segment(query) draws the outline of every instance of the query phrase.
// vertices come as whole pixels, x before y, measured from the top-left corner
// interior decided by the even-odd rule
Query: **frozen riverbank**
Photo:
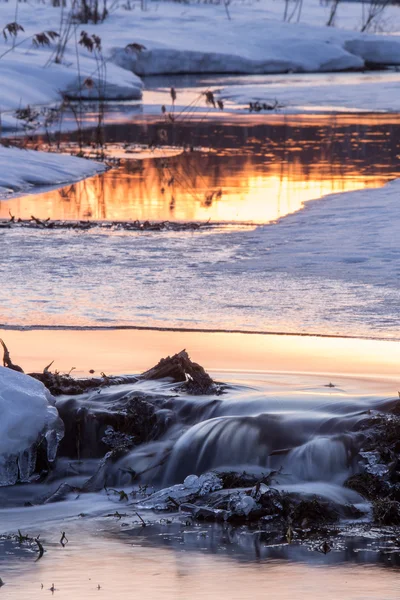
[[[66,155],[60,154],[40,152],[15,148],[0,146],[0,199],[5,198],[17,193],[30,192],[35,188],[47,186],[58,186],[76,181],[106,170],[106,166],[100,163]]]
[[[282,22],[282,7],[276,3],[259,2],[249,6],[234,2],[230,9],[232,19],[228,19],[222,6],[202,5],[182,5],[166,2],[150,2],[146,11],[127,10],[121,7],[113,10],[104,23],[79,25],[70,36],[61,59],[54,62],[57,52],[57,37],[44,44],[33,44],[36,35],[59,27],[61,8],[36,4],[20,6],[17,18],[24,31],[19,31],[14,43],[11,34],[0,40],[0,75],[5,87],[0,106],[3,113],[3,127],[7,125],[13,110],[30,105],[45,105],[60,101],[63,95],[95,99],[100,96],[110,99],[140,99],[143,85],[138,76],[155,74],[226,73],[250,74],[358,70],[368,66],[396,65],[400,63],[400,40],[394,32],[400,29],[400,15],[397,7],[390,7],[390,35],[362,34],[354,31],[360,24],[360,6],[346,4],[336,27],[325,27],[327,10],[314,1],[305,9],[301,23]],[[90,51],[78,42],[83,30],[100,37],[102,50]],[[2,2],[2,28],[15,20],[15,7]]]

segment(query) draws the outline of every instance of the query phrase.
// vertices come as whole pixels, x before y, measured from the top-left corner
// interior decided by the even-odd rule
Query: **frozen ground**
[[[32,191],[33,187],[60,185],[79,180],[104,171],[106,167],[102,164],[75,157],[59,154],[39,152],[0,146],[0,198],[6,198],[15,193]]]
[[[381,189],[346,193],[309,203],[305,210],[284,218],[276,224],[252,229],[189,233],[109,233],[93,230],[82,234],[60,231],[31,231],[14,229],[3,231],[1,243],[9,261],[0,265],[2,323],[9,326],[27,326],[35,324],[85,326],[143,325],[308,333],[361,335],[400,338],[398,307],[400,299],[399,278],[399,243],[396,229],[400,183],[394,182]],[[13,276],[9,276],[9,262],[13,263]]]
[[[59,30],[61,9],[38,3],[20,3],[16,17],[14,4],[2,1],[0,29],[16,20],[24,27],[24,32],[18,32],[13,51],[11,38],[0,40],[0,73],[3,89],[0,105],[3,127],[13,110],[22,106],[58,102],[63,91],[73,96],[97,97],[100,88],[106,97],[116,99],[140,99],[142,88],[140,80],[132,71],[139,75],[185,73],[263,73],[339,71],[362,68],[366,62],[378,64],[400,64],[400,42],[396,32],[400,30],[400,8],[389,7],[375,25],[377,29],[389,32],[394,35],[359,34],[363,8],[361,4],[349,3],[340,5],[335,27],[325,27],[330,8],[314,0],[306,2],[299,22],[284,23],[282,19],[284,3],[269,0],[250,3],[233,2],[230,7],[231,21],[222,6],[208,5],[192,5],[164,2],[148,2],[147,10],[115,8],[103,24],[78,26],[71,34],[61,64],[54,64],[56,41],[45,47],[35,47],[32,42],[33,36],[44,31]],[[100,36],[107,71],[105,89],[100,81],[101,59],[77,44],[83,29]],[[132,43],[144,45],[143,50],[125,48]],[[88,78],[94,82],[90,87],[82,84]]]

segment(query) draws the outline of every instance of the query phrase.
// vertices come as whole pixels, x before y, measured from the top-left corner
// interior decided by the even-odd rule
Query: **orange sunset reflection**
[[[221,156],[213,153],[193,152],[170,158],[158,158],[139,161],[124,161],[120,167],[61,189],[0,201],[0,218],[8,218],[10,214],[29,220],[32,214],[41,219],[90,220],[161,220],[266,223],[299,210],[305,202],[328,194],[381,186],[391,177],[386,174],[364,174],[354,165],[327,164],[326,160],[306,165],[293,158],[284,162],[275,161],[273,157],[225,155]]]

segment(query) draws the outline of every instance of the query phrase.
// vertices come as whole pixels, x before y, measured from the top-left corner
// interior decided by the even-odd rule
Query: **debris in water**
[[[157,379],[170,378],[175,382],[185,384],[181,387],[190,394],[197,395],[219,393],[221,392],[220,388],[211,378],[201,366],[191,361],[186,350],[184,350],[170,357],[161,359],[157,365],[140,376],[143,379]]]

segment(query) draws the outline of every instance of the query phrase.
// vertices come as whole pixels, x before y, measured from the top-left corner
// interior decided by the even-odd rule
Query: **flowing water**
[[[215,598],[220,592],[234,598],[264,598],[266,591],[275,598],[310,598],[324,590],[324,598],[373,599],[396,599],[400,588],[399,551],[391,532],[363,526],[363,522],[349,525],[331,541],[331,551],[325,555],[320,548],[320,541],[274,542],[258,527],[249,528],[229,525],[185,523],[178,514],[152,512],[169,491],[149,495],[152,491],[183,480],[189,474],[231,469],[262,474],[274,470],[273,486],[277,489],[320,495],[341,504],[353,503],[365,511],[369,507],[357,493],[343,487],[343,481],[358,470],[356,456],[360,438],[353,428],[375,410],[386,410],[395,400],[369,391],[362,395],[355,393],[358,382],[349,380],[340,387],[329,387],[320,376],[261,376],[237,378],[223,396],[194,398],[174,394],[174,387],[164,382],[141,383],[136,393],[145,392],[153,397],[159,419],[164,423],[165,432],[158,441],[139,446],[114,465],[102,483],[129,491],[133,488],[129,471],[145,471],[139,482],[139,489],[146,490],[133,505],[120,502],[110,493],[71,495],[63,502],[37,505],[38,500],[54,492],[62,481],[79,486],[95,471],[97,462],[89,458],[94,448],[91,432],[98,425],[89,422],[81,447],[81,461],[61,459],[50,483],[0,488],[0,533],[13,533],[18,530],[40,536],[46,551],[44,557],[35,563],[36,551],[0,537],[0,572],[6,584],[1,592],[8,598],[33,599],[50,592],[53,583],[57,597],[91,598],[106,593],[108,598],[118,600],[138,589],[144,598]],[[117,389],[75,398],[80,407],[107,406],[131,393],[132,387],[122,386]],[[59,545],[60,531],[65,531],[68,539],[66,546]],[[143,529],[136,512],[148,523]],[[154,468],[166,454],[168,459]]]

